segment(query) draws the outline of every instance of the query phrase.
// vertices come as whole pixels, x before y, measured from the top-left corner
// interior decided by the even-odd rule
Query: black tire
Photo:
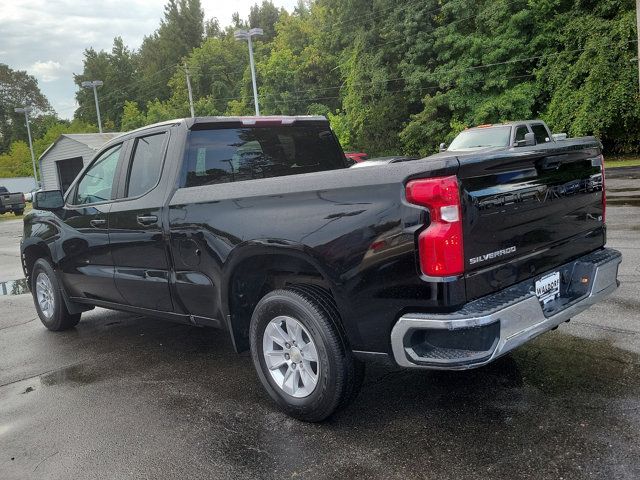
[[[16,216],[20,216],[23,215],[24,211],[25,210],[18,210],[14,211],[14,213]]]
[[[264,296],[257,305],[252,316],[250,330],[250,338],[252,358],[260,381],[273,400],[289,415],[303,421],[312,422],[322,421],[351,402],[359,392],[364,376],[364,364],[353,357],[341,327],[339,315],[332,297],[325,290],[308,284],[273,291]],[[319,370],[315,388],[307,397],[297,398],[287,393],[276,383],[267,366],[263,353],[263,339],[268,323],[279,316],[288,316],[294,318],[304,326],[316,346]]]
[[[51,331],[63,331],[75,327],[81,319],[81,313],[71,314],[69,313],[63,298],[59,282],[51,264],[45,259],[41,258],[36,261],[32,270],[31,277],[31,289],[36,309],[39,317],[44,326]],[[37,282],[40,275],[45,275],[48,279],[52,287],[50,296],[53,304],[51,315],[47,315],[41,308],[37,295]]]

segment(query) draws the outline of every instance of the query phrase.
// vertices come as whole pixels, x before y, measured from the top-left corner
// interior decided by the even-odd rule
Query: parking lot
[[[48,332],[37,319],[30,294],[20,294],[21,284],[5,283],[0,302],[0,479],[142,478],[415,478],[452,479],[475,478],[595,478],[640,479],[640,168],[608,170],[608,244],[624,253],[620,272],[621,288],[608,300],[487,367],[463,373],[420,372],[370,365],[360,397],[347,409],[321,424],[302,424],[278,411],[259,385],[248,354],[235,355],[225,332],[179,325],[140,316],[98,309],[84,314],[78,327],[63,333]],[[19,220],[0,221],[0,282],[20,279],[19,241],[22,225]]]

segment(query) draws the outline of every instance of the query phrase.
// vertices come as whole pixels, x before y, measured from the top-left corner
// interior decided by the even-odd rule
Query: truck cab
[[[544,121],[540,120],[531,120],[527,121],[518,121],[499,124],[486,124],[466,129],[457,135],[450,145],[440,144],[440,151],[457,152],[470,152],[485,149],[505,149],[532,146],[555,142],[556,139]]]

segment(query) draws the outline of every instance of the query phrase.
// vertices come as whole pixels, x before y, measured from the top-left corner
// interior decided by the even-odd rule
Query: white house
[[[39,158],[41,185],[44,190],[59,190],[66,191],[82,168],[87,165],[102,146],[107,142],[122,133],[90,133],[88,134],[62,134]]]

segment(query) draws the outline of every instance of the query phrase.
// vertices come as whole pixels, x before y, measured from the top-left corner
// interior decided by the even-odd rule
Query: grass
[[[24,215],[18,216],[17,216],[13,213],[10,212],[0,215],[0,222],[2,221],[9,220],[22,219]],[[24,214],[28,213],[32,208],[31,203],[27,203],[25,209]]]
[[[615,157],[611,158],[605,158],[605,168],[629,167],[636,166],[640,166],[640,158],[618,158]]]

